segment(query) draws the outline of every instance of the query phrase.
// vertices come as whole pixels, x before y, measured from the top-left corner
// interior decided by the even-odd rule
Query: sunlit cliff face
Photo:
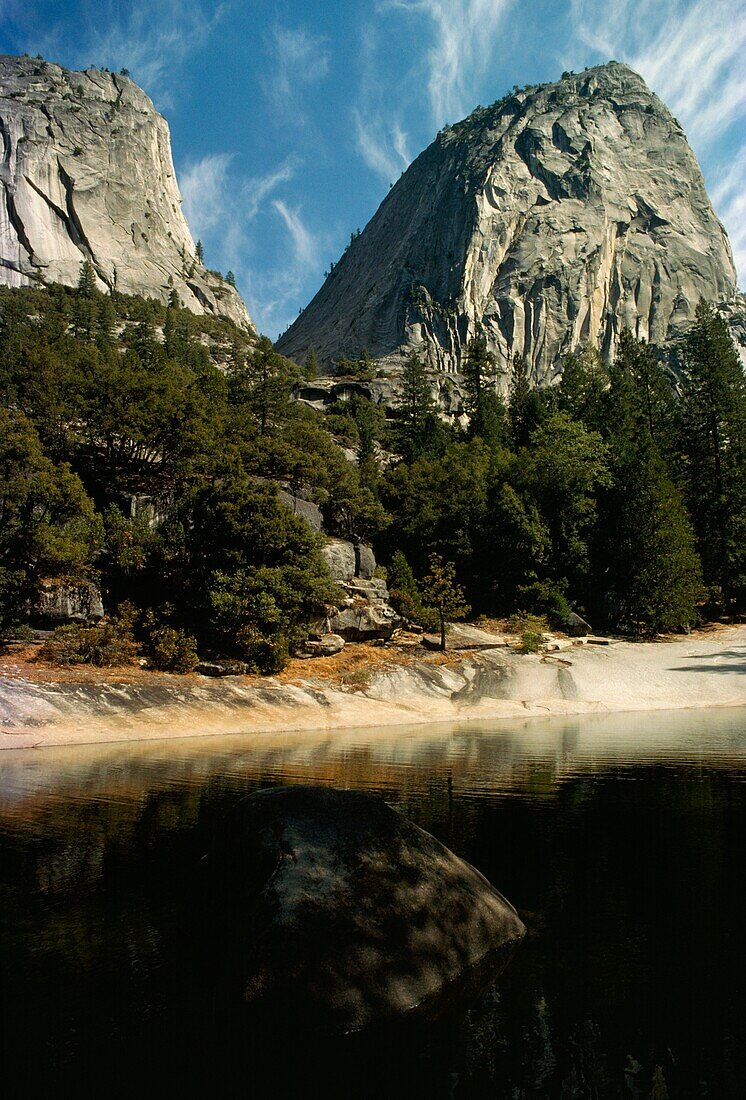
[[[482,333],[502,366],[521,352],[536,383],[552,381],[562,355],[588,343],[611,355],[623,327],[653,344],[665,345],[685,333],[700,295],[714,302],[732,302],[737,290],[731,247],[706,194],[701,171],[678,122],[638,75],[625,65],[613,63],[520,92],[442,132],[398,181],[360,237],[352,243],[311,304],[279,342],[283,353],[300,358],[312,346],[324,361],[359,355],[364,346],[385,365],[395,366],[408,349],[415,346],[434,368],[458,371],[469,339]]]
[[[225,317],[248,329],[252,326],[245,307],[234,288],[204,268],[181,210],[181,198],[174,170],[168,125],[144,92],[125,75],[99,71],[72,72],[40,59],[0,56],[0,132],[4,144],[0,182],[4,200],[0,205],[0,283],[17,286],[48,282],[77,285],[82,260],[92,263],[99,286],[167,301],[173,291],[191,311]]]

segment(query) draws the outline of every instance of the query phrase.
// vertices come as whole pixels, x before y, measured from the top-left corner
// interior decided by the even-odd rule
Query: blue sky
[[[513,86],[556,79],[565,68],[577,70],[613,58],[631,63],[680,119],[701,162],[712,200],[730,235],[743,287],[746,271],[746,0],[433,0],[4,0],[0,0],[0,52],[40,54],[67,67],[128,68],[170,122],[175,161],[192,233],[203,241],[207,266],[232,271],[260,329],[275,339],[316,292],[331,261],[337,259],[353,231],[367,223],[390,185],[444,123],[455,122],[480,104],[492,103]]]

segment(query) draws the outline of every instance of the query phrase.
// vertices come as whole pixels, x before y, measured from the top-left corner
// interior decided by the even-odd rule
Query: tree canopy
[[[78,286],[0,290],[0,631],[26,618],[44,580],[100,581],[108,608],[128,618],[141,635],[187,655],[237,655],[259,669],[278,669],[321,607],[338,597],[319,552],[319,538],[278,499],[277,486],[318,505],[329,534],[370,541],[388,569],[402,613],[424,619],[432,608],[453,619],[466,604],[485,615],[546,614],[561,623],[570,605],[600,625],[641,634],[687,627],[701,614],[735,614],[746,609],[746,379],[724,320],[702,301],[676,364],[624,331],[611,363],[590,347],[567,356],[559,385],[537,391],[520,356],[501,371],[481,337],[468,344],[462,380],[465,417],[447,422],[436,402],[452,382],[433,378],[414,351],[404,364],[394,408],[381,404],[369,355],[339,364],[350,383],[323,413],[296,400],[301,385],[319,369],[314,353],[301,368],[277,353],[271,343],[214,318],[193,316],[173,295],[167,304],[98,289],[95,268],[84,260]]]

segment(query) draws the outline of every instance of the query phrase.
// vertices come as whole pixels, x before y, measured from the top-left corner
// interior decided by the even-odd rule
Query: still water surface
[[[0,754],[0,1092],[4,1096],[221,1096],[732,1097],[746,1097],[746,828],[746,709],[509,723],[239,737],[14,752]],[[235,801],[254,789],[298,781],[372,790],[478,867],[516,905],[530,932],[505,972],[479,1003],[435,1026],[378,1042],[354,1040],[322,1044],[291,1031],[260,1037],[215,1026],[202,947],[200,864],[216,826]]]

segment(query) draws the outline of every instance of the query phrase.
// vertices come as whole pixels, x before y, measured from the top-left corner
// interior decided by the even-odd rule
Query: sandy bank
[[[370,669],[362,669],[354,686],[316,677],[295,680],[233,678],[215,682],[196,677],[147,676],[120,683],[50,682],[16,676],[0,676],[0,748],[8,748],[278,731],[322,730],[462,720],[746,705],[746,625],[673,641],[574,647],[554,656],[519,655],[505,648],[475,651],[451,661],[378,659]]]

